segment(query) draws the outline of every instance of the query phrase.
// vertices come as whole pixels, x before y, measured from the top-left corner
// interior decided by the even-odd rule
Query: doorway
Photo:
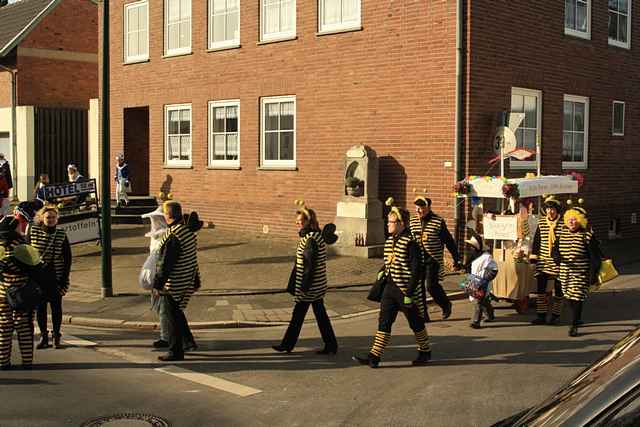
[[[132,195],[143,196],[148,196],[150,192],[149,189],[149,107],[124,108],[124,156],[131,170]]]

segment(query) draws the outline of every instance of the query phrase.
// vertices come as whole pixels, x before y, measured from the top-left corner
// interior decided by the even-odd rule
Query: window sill
[[[236,44],[232,45],[224,46],[208,48],[207,51],[208,53],[229,50],[237,49],[241,48],[241,45],[239,44]]]
[[[298,36],[289,36],[291,37],[286,37],[274,39],[258,41],[257,44],[258,46],[263,45],[275,43],[297,40]]]
[[[630,43],[625,44],[614,40],[608,39],[608,46],[625,50],[629,51],[631,49],[630,47]]]
[[[591,34],[565,28],[564,33],[565,36],[568,36],[575,39],[578,39],[590,41],[591,39]]]
[[[170,54],[166,54],[162,55],[162,58],[165,59],[177,57],[192,55],[194,53],[191,51],[187,52],[178,53]]]
[[[163,166],[163,169],[193,169],[193,166],[191,165],[176,165],[166,164],[166,162]]]
[[[354,27],[347,27],[340,29],[321,31],[316,32],[315,35],[319,37],[321,36],[332,35],[347,33],[354,32],[363,31],[363,27],[361,26],[358,26]]]
[[[570,163],[568,164],[563,162],[562,165],[562,169],[565,170],[570,170],[568,169],[577,170],[586,170],[588,169],[588,165],[584,164],[574,164]]]
[[[611,136],[613,138],[619,139],[623,139],[625,135],[620,133],[612,133]]]
[[[256,170],[263,171],[296,171],[298,170],[297,166],[259,166]]]
[[[130,65],[144,63],[150,62],[150,59],[148,58],[144,58],[146,59],[142,59],[127,61],[123,62],[123,65]]]
[[[206,167],[209,170],[241,170],[241,166],[237,165],[210,165]]]

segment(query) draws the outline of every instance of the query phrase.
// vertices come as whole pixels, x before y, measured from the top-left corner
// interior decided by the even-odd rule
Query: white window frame
[[[612,126],[611,128],[612,136],[624,136],[625,126],[625,121],[626,105],[624,101],[618,101],[614,100],[612,103]],[[622,132],[616,132],[615,125],[615,108],[616,104],[621,105],[622,105]]]
[[[278,41],[276,40],[290,39],[296,37],[297,19],[297,0],[291,0],[293,4],[293,28],[288,31],[282,31],[274,33],[266,34],[265,6],[265,2],[270,1],[277,1],[281,2],[287,0],[260,0],[260,42]]]
[[[149,5],[147,0],[143,0],[132,3],[125,4],[123,17],[124,25],[123,38],[124,50],[124,63],[133,63],[149,60]],[[142,55],[130,56],[128,52],[129,48],[128,40],[129,30],[129,24],[128,13],[130,9],[137,8],[141,8],[146,6],[146,31],[147,35],[146,42],[146,53]]]
[[[191,2],[191,14],[189,20],[189,45],[184,47],[173,49],[169,49],[169,33],[168,29],[169,11],[168,0],[164,0],[164,56],[174,56],[188,54],[192,52],[193,34],[192,27],[193,21],[193,17],[192,0],[188,0]]]
[[[287,169],[292,169],[296,167],[297,153],[297,110],[296,95],[291,96],[262,97],[260,101],[260,150],[261,168],[272,168],[276,169],[280,168]],[[293,102],[294,115],[293,120],[293,160],[269,160],[265,159],[265,108],[266,104],[275,103],[289,102]]]
[[[214,33],[213,28],[214,24],[213,13],[213,2],[216,0],[208,0],[208,49],[220,49],[240,46],[240,14],[241,0],[237,0],[238,6],[238,19],[237,23],[238,29],[238,38],[231,39],[218,42],[214,42],[213,37]],[[228,8],[227,11],[228,14]]]
[[[340,31],[344,31],[355,30],[361,29],[362,0],[357,0],[358,4],[358,17],[356,21],[343,21],[339,23],[333,24],[324,24],[323,21],[324,14],[325,4],[327,0],[318,0],[318,30],[319,34],[336,32]],[[342,2],[344,0],[338,0]]]
[[[164,152],[165,166],[170,167],[191,167],[193,158],[193,113],[192,104],[172,104],[168,105],[165,105],[164,112],[165,129],[164,132]],[[183,110],[188,108],[190,112],[190,141],[189,160],[169,160],[169,111]]]
[[[589,127],[589,98],[582,96],[565,94],[563,97],[563,117],[562,124],[563,137],[562,141],[564,141],[564,102],[567,101],[577,103],[585,103],[584,131],[584,137],[583,158],[583,162],[566,161],[562,161],[562,169],[587,169],[588,165]],[[564,150],[561,147],[561,152]]]
[[[586,0],[587,6],[587,30],[583,32],[575,29],[566,27],[566,8],[564,12],[565,16],[564,33],[568,35],[589,40],[591,39],[591,18],[592,0]],[[580,1],[585,2],[584,0],[574,0],[575,2]]]
[[[509,98],[510,105],[509,106],[509,111],[511,111],[511,104],[513,95],[528,96],[536,96],[537,100],[536,111],[537,109],[536,126],[536,142],[542,137],[542,91],[538,90],[516,87],[511,87],[511,95]],[[537,164],[537,160],[521,160],[509,159],[509,165],[510,169],[519,170],[527,170],[534,169]]]
[[[236,169],[240,167],[240,100],[238,99],[231,100],[209,101],[208,106],[208,166],[211,168],[232,168]],[[219,107],[237,107],[237,131],[238,155],[236,160],[217,160],[213,158],[215,147],[213,132],[214,109]],[[227,134],[226,129],[224,134]]]
[[[621,42],[615,39],[613,39],[608,36],[608,45],[614,46],[626,49],[630,49],[631,45],[631,34],[632,12],[632,0],[628,0],[627,23],[627,42]],[[608,8],[608,1],[607,4],[607,17],[610,12],[616,13],[620,15],[619,11],[613,11]],[[607,27],[607,35],[609,30]]]

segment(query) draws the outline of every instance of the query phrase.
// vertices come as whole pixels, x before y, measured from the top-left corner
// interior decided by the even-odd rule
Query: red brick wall
[[[492,155],[491,147],[496,112],[510,108],[512,86],[542,90],[542,173],[547,174],[561,174],[570,172],[561,168],[561,156],[563,128],[563,94],[590,97],[588,169],[582,171],[587,181],[580,194],[585,199],[596,232],[606,237],[609,218],[618,217],[624,237],[640,237],[640,225],[631,225],[631,212],[640,212],[640,196],[637,191],[640,180],[640,146],[637,142],[640,131],[640,86],[635,82],[640,70],[640,58],[632,53],[640,43],[640,14],[633,10],[631,51],[607,45],[607,2],[593,1],[591,41],[564,35],[564,3],[556,1],[513,0],[500,2],[500,7],[487,7],[480,2],[471,2],[467,59],[470,67],[470,79],[468,83],[467,157],[466,173],[481,174],[487,170],[486,160]],[[625,137],[611,137],[612,103],[613,99],[626,101]],[[522,176],[525,171],[510,171],[511,175]],[[499,169],[494,169],[490,174],[499,175]]]
[[[0,108],[7,107],[11,107],[11,74],[8,72],[0,72]]]
[[[174,196],[192,209],[198,209],[204,219],[222,226],[261,231],[263,224],[269,225],[272,233],[284,234],[293,232],[293,199],[304,198],[318,211],[321,222],[332,221],[343,189],[343,157],[349,146],[367,143],[381,158],[380,199],[393,194],[402,204],[411,198],[411,188],[426,186],[434,202],[434,210],[448,217],[452,215],[451,187],[454,180],[453,168],[444,168],[444,161],[453,161],[455,89],[455,1],[410,2],[363,0],[363,31],[317,37],[317,1],[297,1],[297,40],[257,46],[259,35],[259,2],[241,2],[241,49],[206,53],[206,1],[193,1],[192,55],[163,59],[163,11],[156,1],[150,3],[150,59],[148,63],[123,65],[122,20],[124,0],[111,2],[111,89],[111,130],[112,156],[122,150],[123,108],[149,105],[150,119],[150,193],[155,194],[167,177],[171,177]],[[297,171],[259,171],[259,97],[277,95],[297,95]],[[207,101],[241,99],[241,170],[207,170]],[[163,105],[192,102],[193,169],[167,169],[163,167]],[[135,158],[130,160],[135,171]]]

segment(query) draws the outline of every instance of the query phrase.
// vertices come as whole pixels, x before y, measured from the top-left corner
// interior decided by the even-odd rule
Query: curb
[[[62,323],[74,326],[115,329],[146,331],[155,331],[159,330],[159,322],[154,322],[101,318],[94,318],[69,315],[63,315]],[[286,326],[290,322],[270,321],[239,321],[231,320],[229,321],[193,322],[189,322],[189,326],[193,330],[229,329],[238,328],[252,328],[267,327]],[[341,319],[350,319],[378,313],[380,308],[329,317],[334,320]],[[466,296],[463,291],[458,291],[447,294],[451,301],[464,299]],[[312,319],[307,319],[305,323],[315,321]],[[427,302],[433,302],[432,298],[427,298]]]

